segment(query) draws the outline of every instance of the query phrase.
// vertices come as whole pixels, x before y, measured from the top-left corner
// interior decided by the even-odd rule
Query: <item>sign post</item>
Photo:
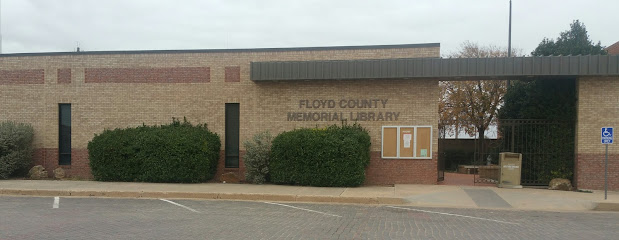
[[[602,128],[601,129],[601,143],[605,145],[605,194],[605,198],[603,199],[607,200],[608,177],[607,170],[608,172],[608,146],[609,144],[613,144],[613,127],[604,127]]]

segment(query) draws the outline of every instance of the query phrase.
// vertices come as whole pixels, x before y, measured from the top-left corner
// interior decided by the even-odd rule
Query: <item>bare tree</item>
[[[457,102],[453,102],[455,99],[452,92],[455,87],[453,86],[453,82],[445,81],[441,81],[439,84],[440,93],[439,106],[439,137],[444,139],[448,136],[454,136],[457,140],[458,134],[463,127],[465,117],[464,115],[464,111],[460,110],[460,106]]]

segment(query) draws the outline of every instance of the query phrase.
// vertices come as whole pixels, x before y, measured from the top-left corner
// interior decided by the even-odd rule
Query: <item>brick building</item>
[[[619,55],[619,41],[611,45],[606,48],[606,52],[607,51],[609,55]]]
[[[168,123],[174,118],[186,117],[192,123],[205,123],[222,138],[222,151],[217,177],[226,172],[234,172],[242,176],[244,171],[242,142],[256,133],[267,130],[275,134],[300,127],[312,127],[338,123],[343,120],[359,123],[369,130],[372,141],[370,166],[366,170],[366,184],[422,183],[434,185],[437,181],[437,166],[438,80],[487,78],[498,79],[553,75],[579,78],[576,183],[582,188],[600,188],[600,163],[599,125],[619,126],[619,77],[616,58],[610,58],[606,72],[573,72],[575,68],[563,70],[552,68],[546,72],[546,64],[553,67],[557,60],[562,67],[565,57],[544,58],[440,59],[439,43],[425,44],[267,49],[128,51],[7,54],[0,55],[0,119],[31,123],[35,130],[35,161],[49,169],[63,167],[70,176],[91,177],[86,146],[94,135],[106,129]],[[612,146],[611,151],[611,188],[619,190],[619,151]],[[583,59],[578,64],[589,67]]]

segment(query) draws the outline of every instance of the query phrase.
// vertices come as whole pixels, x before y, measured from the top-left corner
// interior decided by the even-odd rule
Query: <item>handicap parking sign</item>
[[[604,144],[613,144],[613,128],[611,127],[604,127],[602,128],[601,129],[601,143]]]

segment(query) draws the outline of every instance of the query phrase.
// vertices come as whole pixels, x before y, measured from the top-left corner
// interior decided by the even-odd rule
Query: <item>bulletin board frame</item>
[[[433,129],[431,125],[404,125],[400,126],[382,126],[381,133],[381,158],[386,159],[433,159],[433,153],[432,149],[433,145]],[[420,151],[418,151],[418,140],[417,138],[418,128],[430,128],[429,141],[429,148],[427,151],[427,157],[422,157],[418,156]],[[412,157],[405,157],[401,156],[401,148],[404,144],[401,142],[403,137],[402,136],[401,129],[414,129],[414,131],[411,144],[413,155]],[[393,139],[385,140],[385,129],[391,129],[397,128],[397,140],[395,141],[396,145],[396,157],[392,154],[385,156],[385,148],[392,149],[394,148],[391,146],[385,146],[385,142],[390,143],[394,143]],[[391,137],[392,133],[387,136]]]

